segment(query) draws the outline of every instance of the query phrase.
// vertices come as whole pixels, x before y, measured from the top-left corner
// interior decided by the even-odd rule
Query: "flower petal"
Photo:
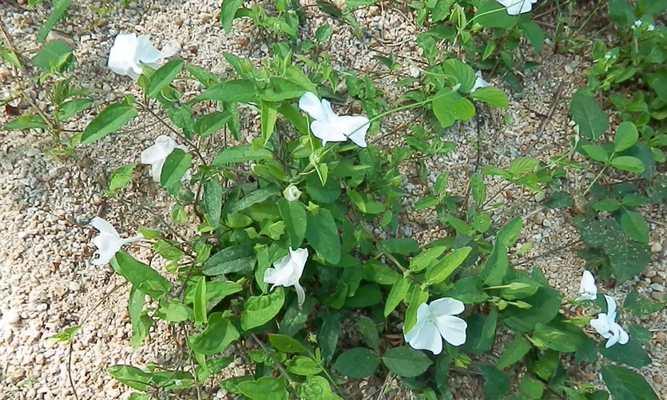
[[[298,283],[300,282],[296,282],[294,285],[297,295],[297,297],[299,308],[301,308],[305,300],[305,291],[303,287]]]
[[[334,123],[326,120],[316,120],[311,123],[311,130],[315,136],[322,140],[324,145],[328,142],[343,142],[347,140],[347,136],[346,136],[344,131],[340,130],[340,127]]]
[[[300,248],[293,251],[290,247],[289,252],[290,261],[293,269],[291,279],[297,283],[303,274],[304,268],[308,258],[308,250],[305,248]]]
[[[607,317],[608,319],[610,324],[614,322],[616,318],[616,302],[615,300],[612,296],[604,295],[607,305]]]
[[[586,269],[583,273],[581,280],[579,292],[581,296],[578,298],[588,300],[595,300],[597,296],[597,288],[595,284],[595,279],[591,272]]]
[[[436,317],[447,315],[457,315],[463,312],[465,308],[464,303],[458,300],[453,298],[446,297],[434,301],[429,304],[430,312]]]
[[[347,137],[360,147],[368,147],[365,138],[368,130],[370,126],[368,118],[361,116],[343,116],[337,117],[336,121],[344,135]]]
[[[116,37],[110,51],[107,65],[113,72],[120,75],[131,76],[135,75],[137,68],[141,74],[141,68],[137,61],[136,57],[138,42],[136,35],[132,33],[131,34],[121,33],[116,36]]]
[[[481,71],[477,71],[476,74],[476,79],[473,86],[471,90],[471,92],[473,92],[478,89],[490,86],[490,84],[483,78],[482,73]]]
[[[405,334],[405,339],[408,344],[415,349],[421,350],[422,349],[431,351],[434,355],[438,355],[442,350],[442,339],[436,326],[431,321],[423,321],[417,323],[409,332]]]
[[[590,326],[598,332],[602,336],[606,338],[610,337],[609,328],[609,322],[606,314],[600,313],[597,318],[590,321]]]
[[[623,344],[627,344],[629,340],[629,334],[619,325],[620,332],[619,337],[619,339],[618,343]]]
[[[322,104],[319,99],[314,93],[310,92],[305,92],[301,97],[299,101],[299,108],[308,114],[312,119],[317,120],[324,120],[325,116]]]
[[[163,54],[153,46],[149,39],[149,37],[144,35],[137,38],[137,52],[136,56],[138,61],[145,64],[155,64],[160,62],[163,58]]]
[[[115,228],[109,222],[102,218],[98,217],[94,217],[89,224],[91,226],[98,230],[101,233],[105,233],[117,236],[119,237],[119,235]]]
[[[528,12],[532,10],[532,4],[538,0],[496,0],[504,6],[505,6],[509,15],[517,15]]]
[[[94,265],[104,265],[108,263],[120,249],[122,245],[122,241],[119,236],[104,232],[92,239],[92,243],[97,247],[96,256],[91,262]]]
[[[447,315],[443,315],[435,318],[435,322],[440,334],[447,342],[455,346],[458,346],[464,344],[466,340],[466,333],[467,325],[466,321],[458,317]]]
[[[164,135],[160,135],[155,140],[154,144],[142,151],[140,158],[142,164],[151,164],[160,160],[166,159],[168,155],[172,152],[177,145],[175,141],[171,137]]]

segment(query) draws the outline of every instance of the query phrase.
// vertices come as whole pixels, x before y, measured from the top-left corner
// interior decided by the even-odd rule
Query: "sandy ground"
[[[151,183],[144,169],[141,181],[125,195],[126,202],[102,199],[106,176],[112,168],[138,160],[138,153],[163,131],[143,124],[138,132],[109,137],[92,146],[81,148],[73,158],[57,159],[49,156],[49,138],[29,134],[0,131],[0,313],[9,322],[0,333],[0,399],[73,399],[67,378],[68,348],[47,339],[72,324],[83,324],[72,351],[72,376],[80,399],[126,399],[130,391],[107,376],[106,367],[119,363],[173,362],[173,348],[153,344],[135,350],[128,344],[131,331],[126,309],[128,288],[109,269],[90,266],[92,231],[84,225],[95,215],[103,215],[127,236],[141,226],[160,226],[160,216],[168,212],[169,202]],[[219,3],[204,0],[172,1],[142,1],[121,9],[116,2],[101,3],[90,0],[75,6],[71,18],[58,28],[76,44],[78,82],[94,91],[96,98],[108,99],[133,88],[132,80],[114,75],[105,68],[106,56],[116,34],[122,31],[148,34],[159,48],[174,39],[182,46],[181,57],[224,75],[230,70],[221,54],[226,51],[258,61],[267,55],[267,45],[257,40],[256,32],[249,22],[236,22],[234,31],[226,35],[217,23]],[[464,191],[466,179],[476,164],[478,137],[481,144],[479,165],[505,166],[517,156],[530,156],[545,160],[569,150],[572,128],[567,113],[570,94],[584,82],[585,61],[576,56],[551,55],[548,50],[537,60],[541,65],[525,77],[526,89],[513,97],[508,111],[483,113],[479,131],[474,123],[447,132],[459,148],[455,153],[427,162],[432,180],[442,171],[449,171],[453,187]],[[573,248],[538,257],[578,236],[565,213],[541,210],[534,195],[493,180],[489,188],[503,208],[494,215],[501,221],[516,216],[528,217],[518,246],[532,244],[527,265],[541,268],[552,283],[570,298],[575,297],[584,263]],[[335,26],[330,48],[335,67],[372,72],[380,71],[373,48],[404,58],[399,74],[407,75],[420,55],[412,38],[418,30],[411,18],[399,10],[373,8],[356,13],[370,34],[360,40],[348,28],[310,8],[307,31],[313,32],[325,20]],[[652,225],[651,244],[655,259],[645,274],[621,286],[607,289],[621,298],[633,288],[654,299],[664,296],[667,277],[665,208],[650,210]],[[624,323],[639,323],[653,332],[648,351],[655,362],[641,371],[664,398],[667,394],[667,332],[667,311],[640,321],[627,318]],[[0,13],[21,51],[33,52],[36,32],[45,14],[41,12],[25,12],[3,3]],[[445,234],[434,226],[434,215],[420,213],[406,217],[402,232],[425,242]],[[383,123],[381,144],[389,146],[402,141],[398,127],[418,114],[400,114]],[[463,377],[452,381],[458,399],[482,398],[478,379]],[[391,104],[402,90],[397,85],[398,77],[378,73],[378,84]],[[17,81],[0,65],[1,97],[7,96]],[[408,203],[414,202],[426,190],[420,184],[407,182]],[[573,188],[583,188],[593,176],[575,174],[567,179]],[[596,374],[583,370],[583,376],[597,383]],[[408,398],[389,389],[385,397]],[[171,334],[160,325],[154,335]],[[140,256],[149,257],[145,250],[136,249]],[[417,172],[406,169],[406,177]],[[3,113],[0,124],[7,122]]]

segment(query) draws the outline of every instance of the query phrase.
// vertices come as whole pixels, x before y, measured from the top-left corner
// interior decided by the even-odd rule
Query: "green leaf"
[[[663,309],[667,306],[667,303],[660,303],[654,302],[647,298],[638,294],[637,291],[634,290],[626,296],[623,307],[624,309],[629,311],[636,316],[643,316],[652,314],[657,312]]]
[[[342,353],[336,360],[333,366],[339,373],[353,379],[362,379],[373,375],[379,366],[380,361],[377,355],[369,349],[365,348],[357,347],[348,350]]]
[[[633,122],[627,121],[623,121],[618,127],[616,133],[614,144],[614,152],[621,152],[633,146],[637,143],[639,137],[638,132],[636,127]]]
[[[261,134],[264,146],[268,143],[272,136],[274,131],[277,120],[278,112],[273,103],[262,101],[260,109],[260,120]]]
[[[288,201],[282,198],[278,203],[278,208],[281,218],[285,222],[291,248],[299,248],[305,237],[307,228],[307,215],[305,207],[300,201]]]
[[[443,128],[451,127],[456,121],[466,122],[475,116],[475,105],[467,99],[463,97],[457,92],[450,89],[446,89],[437,93],[432,103],[433,112]]]
[[[296,356],[287,362],[286,365],[288,372],[296,375],[303,376],[311,376],[319,374],[322,370],[322,366],[318,362],[313,359],[309,357],[303,356]]]
[[[512,247],[518,240],[523,226],[523,222],[522,218],[518,217],[513,219],[508,223],[502,227],[498,233],[497,238],[497,242],[508,248]]]
[[[471,247],[463,247],[454,250],[454,251],[446,256],[439,262],[438,262],[427,270],[425,275],[427,284],[431,285],[440,283],[444,281],[463,263],[470,253],[472,249]]]
[[[592,159],[596,161],[604,163],[608,163],[610,156],[610,154],[606,151],[604,147],[600,145],[590,144],[582,145],[582,148],[587,155]]]
[[[199,96],[196,99],[200,101],[205,100],[210,100],[221,101],[231,103],[239,102],[243,103],[256,102],[257,94],[254,82],[246,79],[239,79],[222,82],[211,86]]]
[[[510,381],[506,374],[494,367],[489,365],[482,365],[479,367],[485,382],[483,388],[485,399],[490,400],[499,400],[504,398],[504,395],[508,393],[510,388]]]
[[[284,291],[281,287],[277,288],[271,293],[267,295],[249,297],[245,303],[243,311],[241,315],[241,328],[246,331],[256,327],[261,326],[272,320],[280,311],[284,305],[285,299]]]
[[[359,287],[354,294],[354,296],[347,298],[345,303],[345,307],[350,308],[364,308],[373,306],[381,303],[383,298],[382,293],[379,286],[375,284],[367,284]]]
[[[36,66],[44,72],[50,72],[61,71],[69,65],[72,58],[72,47],[65,40],[52,40],[43,45],[42,47],[32,60],[32,64]]]
[[[579,126],[580,132],[584,137],[592,140],[596,140],[608,130],[609,126],[609,117],[600,107],[594,97],[584,90],[579,90],[573,97],[570,104],[570,112],[575,123]]]
[[[47,20],[40,28],[37,34],[37,42],[43,43],[46,38],[51,30],[62,20],[71,4],[71,0],[54,0],[52,4],[52,11]]]
[[[410,378],[418,376],[425,372],[432,364],[432,360],[422,352],[414,350],[407,346],[399,346],[401,347],[392,348],[385,352],[382,358],[384,365],[392,372],[399,376]]]
[[[220,280],[207,281],[206,288],[207,311],[208,309],[209,311],[225,298],[231,295],[242,291],[243,287],[242,285],[236,282]],[[192,280],[186,289],[185,298],[186,303],[194,305],[195,301],[201,301],[196,299],[195,295],[196,281]]]
[[[341,329],[341,319],[340,314],[329,314],[322,317],[323,321],[317,336],[319,346],[322,352],[322,357],[326,362],[330,362],[337,348],[337,345]]]
[[[173,195],[177,194],[181,185],[181,180],[192,164],[192,155],[181,149],[176,148],[168,155],[162,168],[160,178],[160,183],[167,191]]]
[[[545,33],[539,25],[533,21],[529,20],[527,21],[523,21],[520,23],[520,27],[528,39],[534,49],[535,53],[541,53],[543,48],[546,36]]]
[[[225,351],[229,345],[240,338],[239,332],[231,321],[223,317],[222,313],[214,313],[209,316],[208,327],[198,335],[191,336],[189,342],[190,348],[195,352],[200,354],[209,355],[217,354]]]
[[[92,120],[84,130],[81,139],[81,144],[90,144],[98,140],[107,135],[116,131],[138,115],[138,113],[132,102],[132,97],[124,101],[110,105],[106,108]]]
[[[188,307],[181,303],[177,301],[170,301],[165,302],[161,303],[157,313],[157,317],[162,320],[172,323],[177,323],[186,321],[191,320],[192,310]]]
[[[488,28],[499,28],[504,30],[508,30],[518,23],[519,17],[517,16],[512,16],[508,14],[506,8],[495,0],[485,0],[480,2],[475,15],[476,21],[478,23],[482,26]]]
[[[485,264],[480,275],[484,281],[484,283],[491,286],[500,285],[507,274],[509,270],[509,261],[507,251],[507,247],[505,246],[498,240],[494,246],[492,251]]]
[[[306,238],[311,246],[316,250],[317,254],[330,264],[338,264],[341,259],[341,242],[336,223],[330,211],[324,208],[320,208],[316,214],[308,213],[307,221]]]
[[[637,174],[643,173],[645,169],[644,165],[640,159],[632,156],[621,156],[611,159],[611,165],[617,169]]]
[[[202,137],[206,137],[210,136],[223,129],[228,122],[232,115],[228,112],[224,112],[216,111],[205,115],[199,118],[195,123],[194,130],[198,135]],[[232,148],[227,148],[224,150],[228,150]]]
[[[454,84],[458,84],[461,86],[457,89],[467,94],[472,88],[476,80],[475,72],[469,65],[455,58],[453,59],[449,59],[442,63],[442,70],[444,74],[454,78]]]
[[[602,346],[601,352],[604,357],[615,362],[620,363],[636,368],[642,368],[650,364],[651,360],[649,356],[638,341],[634,337],[630,337],[630,341],[625,344],[617,344],[609,348],[605,348]]]
[[[541,323],[537,323],[535,327],[532,338],[534,343],[543,349],[546,348],[557,351],[562,353],[573,352],[577,350],[576,342],[571,339],[569,333],[552,326]]]
[[[379,352],[380,339],[378,330],[375,322],[370,318],[363,316],[359,316],[356,321],[356,327],[364,343],[366,344],[374,350]]]
[[[329,382],[324,378],[320,376],[310,376],[306,378],[306,382],[299,387],[299,400],[340,400],[341,398],[333,393]]]
[[[87,109],[91,107],[93,103],[91,99],[74,99],[62,103],[58,108],[57,117],[59,121],[63,122],[67,121],[80,112]]]
[[[254,380],[244,380],[238,384],[239,392],[251,400],[288,400],[288,392],[281,380],[269,376],[265,376]]]
[[[644,218],[639,212],[627,210],[623,210],[620,219],[620,223],[623,230],[629,237],[638,242],[648,244],[649,242],[649,228],[648,224]]]
[[[497,310],[494,307],[489,314],[485,316],[478,314],[476,314],[467,319],[468,326],[467,329],[467,339],[464,347],[469,351],[475,354],[479,354],[487,352],[491,350],[495,339],[498,316]]]
[[[256,262],[256,258],[252,251],[252,248],[246,245],[233,245],[225,248],[216,253],[207,260],[203,266],[202,271],[205,275],[212,276],[233,273],[247,273],[252,271]]]
[[[132,287],[128,302],[128,313],[130,317],[130,321],[132,326],[132,336],[131,341],[132,347],[136,348],[140,346],[148,335],[149,330],[153,323],[152,319],[147,314],[143,312],[146,294],[135,287]]]
[[[82,327],[79,325],[74,325],[64,329],[56,334],[47,339],[53,340],[57,342],[67,344],[72,342],[78,332]]]
[[[531,349],[532,347],[529,341],[521,335],[517,335],[512,342],[506,345],[501,355],[496,364],[497,368],[501,369],[505,369],[521,360]]]
[[[258,189],[250,193],[236,202],[230,203],[227,205],[225,210],[226,214],[232,214],[237,213],[246,209],[256,204],[261,203],[267,200],[278,193],[274,189],[266,188],[261,188],[263,189]]]
[[[410,261],[409,269],[414,272],[418,272],[423,270],[430,266],[434,263],[436,259],[442,255],[447,248],[447,246],[442,245],[438,245],[424,250],[416,256]]]
[[[9,122],[2,127],[5,130],[13,130],[36,129],[42,129],[47,130],[48,126],[42,117],[38,115],[22,115]]]
[[[231,31],[233,19],[234,19],[238,10],[243,4],[243,0],[223,0],[220,15],[220,22],[224,30],[228,33]]]
[[[529,332],[539,323],[546,323],[552,320],[559,312],[561,301],[561,296],[559,292],[549,287],[541,287],[534,295],[523,299],[523,301],[531,305],[531,308],[523,309],[511,306],[501,313],[504,323],[512,329],[522,332]]]
[[[537,400],[542,399],[545,387],[544,383],[526,374],[522,380],[519,386],[519,393],[521,394],[521,398],[527,400]]]
[[[163,277],[156,271],[147,265],[137,260],[123,251],[118,251],[111,262],[114,270],[130,282],[134,287],[155,299],[158,299],[171,291],[172,287],[171,283]]]
[[[419,245],[417,241],[413,239],[388,239],[386,240],[382,240],[380,244],[382,249],[392,254],[396,254],[405,256],[409,256],[414,254],[419,251]]]
[[[134,171],[136,164],[128,164],[130,165],[125,165],[118,168],[113,171],[110,179],[108,189],[108,193],[112,194],[126,187],[131,183]]]
[[[490,87],[486,87],[482,88],[479,88],[472,93],[471,95],[473,99],[486,103],[494,107],[505,108],[509,105],[509,101],[506,94],[501,90],[496,88]]]
[[[404,300],[409,290],[410,286],[410,281],[404,277],[394,283],[387,297],[383,313],[385,318]]]
[[[221,217],[223,188],[217,178],[213,178],[204,184],[203,199],[203,210],[208,223],[214,228],[219,226]]]
[[[608,365],[602,367],[602,377],[610,392],[614,399],[633,400],[658,400],[658,397],[651,387],[642,376],[628,369],[617,366]]]
[[[269,160],[273,158],[273,154],[269,150],[262,148],[256,148],[251,145],[241,145],[237,146],[226,148],[217,154],[213,162],[213,166],[220,167],[247,162],[265,160]]]
[[[194,319],[195,323],[203,324],[207,323],[208,300],[206,286],[206,278],[203,276],[198,279],[194,290],[193,307],[193,311]]]
[[[171,83],[178,75],[182,71],[184,64],[183,60],[179,59],[173,59],[160,67],[150,76],[147,88],[147,96],[154,98],[156,98],[164,88],[171,84]]]
[[[308,349],[299,341],[290,336],[286,335],[278,334],[269,334],[268,337],[270,344],[277,350],[284,353],[299,353],[304,354],[308,353]]]

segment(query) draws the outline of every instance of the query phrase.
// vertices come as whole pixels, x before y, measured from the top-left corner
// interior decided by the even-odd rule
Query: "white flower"
[[[597,288],[595,283],[595,279],[591,272],[586,269],[583,273],[580,284],[579,295],[580,293],[578,300],[595,300],[597,297]]]
[[[505,7],[509,15],[518,15],[524,13],[530,12],[532,9],[532,5],[538,1],[536,0],[496,0]]]
[[[637,29],[637,28],[641,27],[642,23],[642,21],[640,20],[635,20],[633,24],[633,29]]]
[[[155,144],[142,151],[141,156],[141,164],[151,164],[151,175],[154,181],[159,183],[162,169],[167,157],[177,148],[186,151],[186,147],[177,144],[171,137],[165,135],[161,135],[156,138]]]
[[[143,239],[143,236],[141,235],[126,239],[122,239],[118,233],[112,225],[104,219],[95,216],[89,225],[100,231],[99,235],[92,239],[92,243],[97,247],[96,256],[92,261],[92,265],[103,265],[108,263],[121,248],[123,245],[138,241]]]
[[[477,71],[476,74],[476,79],[473,86],[471,90],[471,92],[473,92],[478,89],[481,88],[489,87],[491,85],[486,81],[484,80],[481,71]]]
[[[339,116],[334,113],[329,102],[324,99],[320,101],[314,93],[307,92],[299,99],[299,108],[307,113],[314,120],[311,124],[311,129],[314,135],[322,140],[323,144],[330,142],[343,142],[349,139],[361,147],[367,147],[365,137],[370,124],[368,118],[364,116]]]
[[[284,189],[283,194],[284,198],[289,201],[295,201],[299,199],[302,193],[295,185],[291,184],[286,188]]]
[[[268,284],[272,284],[271,290],[276,286],[280,286],[287,287],[294,286],[297,293],[299,307],[305,300],[305,292],[299,281],[302,275],[308,256],[308,250],[304,248],[295,249],[289,248],[289,254],[274,263],[273,268],[269,268],[265,271],[264,278],[264,282]]]
[[[616,343],[625,344],[629,341],[629,336],[625,330],[617,323],[615,322],[616,316],[616,303],[613,297],[605,295],[605,297],[607,304],[607,313],[600,313],[597,318],[590,321],[591,327],[595,329],[600,335],[608,340],[605,347],[608,348],[616,344]]]
[[[429,350],[435,355],[439,354],[442,350],[442,339],[455,346],[463,345],[466,340],[466,334],[467,324],[463,319],[454,316],[464,312],[464,305],[461,301],[451,298],[443,298],[434,301],[429,304],[424,303],[419,306],[417,313],[417,321],[414,327],[410,331],[405,334],[405,339],[413,348]]]
[[[156,49],[146,35],[137,37],[134,33],[129,34],[125,33],[121,33],[116,36],[113,46],[110,51],[108,62],[108,67],[115,73],[120,75],[129,76],[135,79],[143,72],[142,64],[145,64],[153,68],[157,68],[162,60],[172,56],[178,52],[178,46],[173,44],[168,44],[162,52]]]

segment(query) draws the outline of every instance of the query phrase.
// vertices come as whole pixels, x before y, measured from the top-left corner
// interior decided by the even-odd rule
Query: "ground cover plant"
[[[664,204],[667,188],[664,172],[665,114],[667,109],[664,13],[667,1],[602,0],[593,6],[612,27],[613,40],[593,37],[588,82],[569,101],[574,125],[570,152],[546,162],[523,155],[506,166],[472,167],[463,196],[451,186],[446,171],[429,181],[430,191],[406,211],[404,166],[416,164],[423,171],[423,159],[457,151],[446,133],[464,124],[478,124],[480,113],[501,113],[521,83],[521,71],[532,67],[525,51],[541,52],[546,43],[577,51],[559,22],[547,32],[536,16],[549,12],[565,18],[577,2],[529,0],[426,0],[405,4],[424,30],[414,39],[424,55],[416,74],[406,77],[399,102],[389,102],[370,76],[333,66],[325,52],[333,27],[322,24],[311,38],[302,33],[305,6],[296,1],[249,2],[226,0],[220,6],[219,25],[232,32],[236,20],[251,20],[273,45],[259,66],[231,53],[222,54],[234,72],[223,77],[181,58],[175,48],[156,49],[147,36],[119,32],[108,55],[108,71],[134,80],[140,94],[123,93],[104,105],[77,86],[72,74],[77,68],[72,46],[61,40],[46,40],[49,32],[65,17],[71,1],[56,1],[37,39],[43,41],[33,58],[18,53],[6,31],[0,54],[34,89],[47,92],[50,107],[35,105],[3,127],[8,130],[40,130],[52,136],[54,157],[76,157],[77,149],[110,137],[137,119],[152,118],[165,130],[150,147],[136,151],[138,161],[110,172],[106,197],[118,199],[143,173],[172,197],[171,219],[164,230],[140,226],[135,237],[98,217],[90,221],[96,253],[92,265],[109,266],[127,281],[133,347],[165,339],[152,333],[152,326],[166,322],[181,341],[183,361],[178,367],[155,365],[114,365],[107,373],[133,390],[132,399],[208,398],[211,385],[218,385],[233,397],[253,399],[333,399],[358,397],[351,383],[374,376],[397,380],[411,397],[423,399],[453,399],[448,381],[458,374],[479,376],[483,384],[481,397],[492,399],[658,399],[656,392],[637,370],[652,363],[644,347],[651,335],[644,327],[624,323],[625,314],[651,314],[666,305],[632,293],[622,304],[600,287],[600,281],[623,283],[643,273],[651,261],[649,226],[641,207]],[[522,259],[517,245],[524,218],[501,219],[486,182],[496,178],[542,196],[546,209],[573,210],[580,240],[562,246],[577,249],[586,262],[578,298],[567,298],[549,284],[543,272]],[[401,231],[402,218],[410,211],[432,211],[448,235],[423,244]],[[312,6],[366,34],[354,17],[354,9],[380,5],[377,0],[317,1]],[[410,127],[402,146],[380,146],[386,119],[411,109],[424,117]],[[592,175],[585,191],[568,192],[568,171],[587,168]],[[66,123],[95,106],[95,116],[82,131],[69,130]],[[135,255],[137,245],[148,246],[166,262],[161,268]],[[576,371],[592,367],[601,374],[603,386],[582,380]],[[219,379],[236,358],[243,359],[245,375]],[[71,345],[81,325],[74,324],[53,339]],[[390,73],[400,61],[388,54],[380,59]],[[247,125],[258,126],[257,135],[247,136]],[[489,84],[495,76],[504,88]],[[373,396],[384,398],[384,385]]]

